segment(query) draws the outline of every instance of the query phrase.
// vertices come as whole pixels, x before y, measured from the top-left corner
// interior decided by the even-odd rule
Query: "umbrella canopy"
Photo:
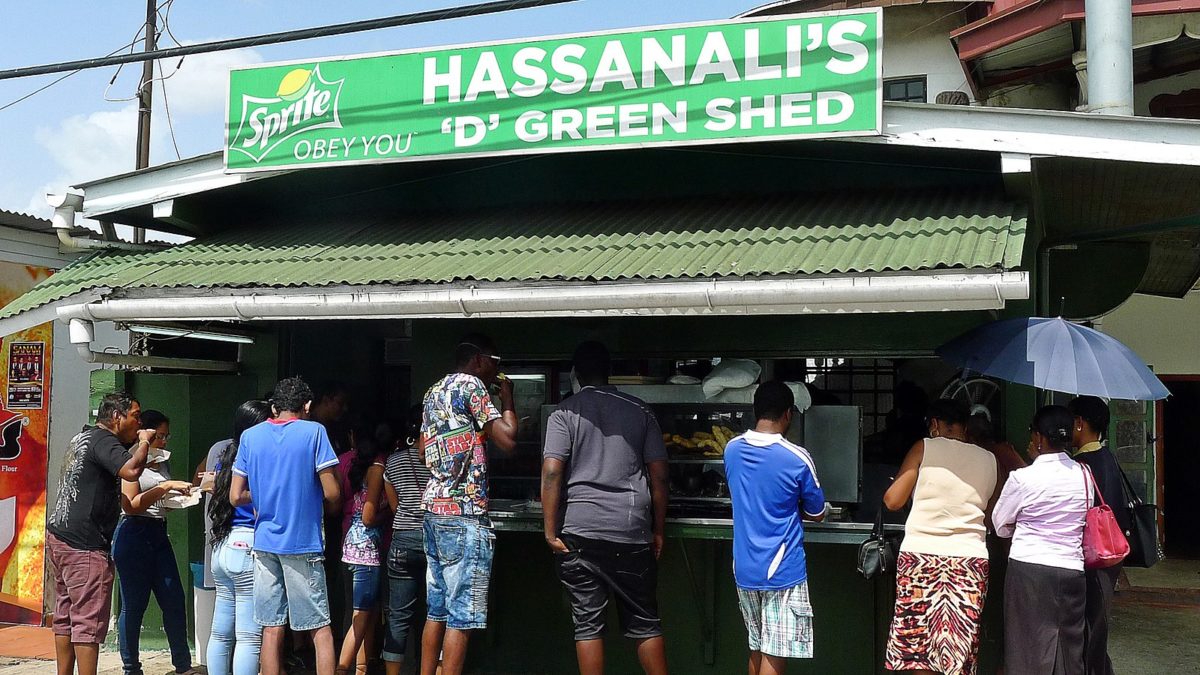
[[[1166,398],[1170,393],[1149,368],[1134,352],[1117,340],[1101,332],[1058,318],[1031,317],[998,321],[978,327],[942,346],[936,351],[941,357],[970,371],[1043,389],[1079,395],[1092,395],[1108,399],[1155,400]]]

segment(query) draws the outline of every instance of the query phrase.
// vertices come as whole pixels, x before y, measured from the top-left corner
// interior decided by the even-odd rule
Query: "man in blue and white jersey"
[[[812,608],[809,600],[802,520],[819,521],[825,517],[827,506],[810,453],[784,438],[795,413],[793,392],[783,382],[774,381],[761,384],[754,396],[755,428],[728,442],[723,460],[733,503],[734,533],[734,571],[740,606],[749,635],[750,675],[782,674],[787,658],[813,658]]]

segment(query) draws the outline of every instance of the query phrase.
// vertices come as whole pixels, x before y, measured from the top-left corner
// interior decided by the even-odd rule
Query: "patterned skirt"
[[[987,558],[949,556],[901,552],[897,559],[896,596],[895,613],[886,650],[886,667],[891,670],[929,670],[950,675],[972,675],[976,672],[981,619],[988,586],[989,562]]]

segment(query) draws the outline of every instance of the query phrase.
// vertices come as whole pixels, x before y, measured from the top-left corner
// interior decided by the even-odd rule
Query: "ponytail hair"
[[[1054,452],[1064,452],[1068,450],[1072,439],[1072,428],[1074,417],[1067,407],[1053,405],[1040,408],[1035,415],[1033,421],[1032,430],[1040,434]]]
[[[241,436],[244,431],[270,418],[271,414],[271,405],[265,400],[249,400],[240,405],[235,413],[233,437],[220,454],[217,461],[217,473],[212,494],[207,508],[212,524],[210,535],[210,543],[214,546],[225,539],[231,531],[234,509],[229,500],[232,478],[232,468],[235,461]]]

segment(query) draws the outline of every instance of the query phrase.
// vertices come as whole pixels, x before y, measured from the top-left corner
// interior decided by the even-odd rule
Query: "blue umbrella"
[[[1157,400],[1169,397],[1169,391],[1134,352],[1117,340],[1101,332],[1058,318],[1029,317],[999,321],[977,327],[937,349],[939,356],[970,371],[1042,389],[1080,395],[1092,395],[1108,399],[1139,400]]]

